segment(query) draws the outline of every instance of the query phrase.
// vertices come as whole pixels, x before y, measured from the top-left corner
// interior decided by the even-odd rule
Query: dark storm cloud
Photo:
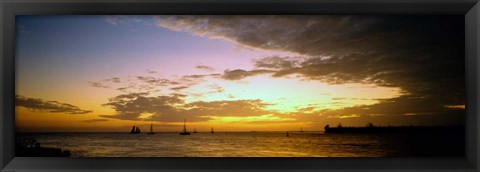
[[[70,104],[58,102],[59,101],[48,101],[41,99],[31,98],[23,97],[25,96],[16,95],[16,100],[15,105],[20,107],[24,107],[33,110],[46,111],[52,113],[57,113],[78,114],[85,114],[93,112],[94,111],[87,110],[83,110],[76,106]]]
[[[366,39],[373,39],[384,35],[372,35],[371,29],[371,25],[376,23],[379,19],[371,17],[339,16],[158,16],[158,25],[164,27],[179,31],[190,32],[197,35],[206,36],[216,38],[223,38],[237,42],[241,44],[256,48],[283,50],[290,50],[304,54],[318,54],[327,52],[335,52],[336,47],[341,46],[348,46]]]
[[[101,117],[128,120],[139,120],[140,115],[146,113],[154,114],[147,120],[154,120],[164,122],[169,122],[182,121],[185,117],[190,121],[207,121],[211,119],[209,116],[256,116],[274,113],[263,109],[270,104],[265,103],[260,100],[246,100],[224,101],[216,101],[208,102],[200,101],[189,103],[185,103],[184,100],[185,95],[179,94],[173,94],[166,96],[148,96],[148,93],[132,93],[130,94],[124,94],[111,98],[104,106],[112,107],[118,114],[112,115],[101,115]]]
[[[274,77],[285,77],[291,75],[297,75],[310,80],[317,80],[333,84],[360,83],[375,84],[381,86],[402,88],[404,95],[400,97],[383,101],[376,105],[333,111],[328,113],[342,115],[351,113],[358,114],[384,114],[391,115],[431,113],[452,113],[452,109],[446,109],[444,105],[465,104],[464,41],[464,16],[337,16],[161,16],[157,18],[159,26],[196,35],[227,40],[249,47],[272,50],[287,51],[297,53],[306,58],[290,57],[267,57],[263,59],[254,61],[256,69],[250,70],[237,69],[232,71],[226,71],[222,78],[230,80],[237,80],[258,74],[270,74]]]
[[[418,84],[422,86],[425,82],[444,80],[443,84],[448,83],[452,80],[463,80],[463,34],[463,17],[439,16],[428,17],[416,16],[407,17],[347,16],[160,16],[158,25],[176,30],[192,32],[194,34],[229,39],[244,45],[269,49],[274,49],[299,53],[314,57],[306,60],[300,60],[296,58],[269,57],[255,61],[256,67],[278,71],[273,75],[278,77],[298,73],[310,78],[322,80],[333,83],[363,82],[371,82],[388,86],[405,86]],[[250,71],[239,69],[225,72],[225,79],[239,79],[257,74],[259,70]]]

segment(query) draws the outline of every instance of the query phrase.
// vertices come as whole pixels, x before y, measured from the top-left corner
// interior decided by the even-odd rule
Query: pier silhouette
[[[70,151],[68,150],[64,150],[57,148],[42,147],[40,142],[38,142],[34,139],[26,138],[18,138],[17,140],[16,138],[15,151],[15,155],[21,157],[69,157],[70,155]]]

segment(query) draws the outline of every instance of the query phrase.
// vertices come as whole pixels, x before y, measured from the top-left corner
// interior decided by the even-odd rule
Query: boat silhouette
[[[150,130],[150,132],[146,133],[150,135],[152,134],[156,134],[153,132],[153,123],[151,123]]]
[[[465,127],[461,126],[375,126],[371,123],[368,123],[366,126],[362,127],[345,127],[340,124],[336,127],[331,127],[327,124],[324,128],[324,132],[327,133],[432,133],[437,132],[435,133],[448,132],[463,132]]]
[[[214,133],[213,126],[211,129],[211,133]]]
[[[138,126],[133,126],[130,132],[130,134],[139,134],[141,132]]]
[[[195,128],[193,133],[198,133],[196,130],[196,128]]]
[[[186,127],[186,119],[184,119],[184,123],[183,132],[180,133],[180,135],[190,135],[190,132],[187,132]]]
[[[300,132],[304,132],[303,129],[303,127],[301,127]]]

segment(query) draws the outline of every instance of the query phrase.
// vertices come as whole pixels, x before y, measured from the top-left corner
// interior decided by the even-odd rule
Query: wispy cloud
[[[94,111],[88,110],[83,110],[76,106],[70,104],[58,102],[59,101],[47,101],[42,99],[30,98],[25,97],[18,95],[16,95],[16,100],[15,105],[20,107],[24,107],[29,109],[34,110],[46,111],[52,113],[57,113],[78,114],[85,114],[93,112]]]
[[[113,26],[117,26],[121,24],[128,24],[129,27],[133,26],[130,24],[133,23],[137,23],[142,22],[142,19],[140,17],[132,15],[106,15],[108,16],[104,16],[105,21]]]
[[[402,114],[408,116],[425,115],[434,115],[434,113],[428,112],[418,112],[416,113],[408,113]]]
[[[212,84],[207,86],[213,90],[214,91],[209,92],[212,93],[223,93],[225,91],[224,88],[216,84]]]
[[[91,119],[89,120],[84,120],[81,122],[86,122],[90,123],[95,122],[103,122],[112,121],[109,119]]]
[[[233,70],[225,70],[222,76],[220,76],[224,79],[229,80],[240,80],[247,77],[253,76],[270,73],[274,73],[274,71],[270,70],[253,70],[249,71],[241,69],[237,69]]]
[[[118,77],[115,77],[107,79],[104,81],[116,83],[121,83],[121,79]]]
[[[119,22],[119,18],[115,16],[105,16],[104,18],[106,22],[114,26],[117,26]]]
[[[92,87],[114,89],[123,92],[136,92],[139,90],[148,91],[152,91],[170,87],[176,88],[184,86],[190,86],[194,84],[193,81],[187,81],[182,78],[179,78],[175,80],[158,77],[150,75],[141,75],[137,76],[130,76],[122,78],[120,77],[114,77],[105,79],[98,81],[91,81],[87,83]],[[146,70],[150,74],[154,74],[157,72]]]
[[[173,87],[169,89],[171,89],[177,91],[178,91],[189,88],[188,86],[181,86],[177,87]]]
[[[145,71],[149,74],[156,74],[157,72],[153,70],[147,70]]]
[[[136,78],[141,81],[152,85],[159,86],[176,85],[180,84],[180,83],[163,78],[158,78],[151,76],[137,76]]]
[[[361,116],[356,114],[352,114],[350,115],[344,115],[330,116],[326,117],[329,118],[338,118],[342,119],[349,118],[358,118]]]
[[[210,72],[214,71],[214,68],[204,65],[197,65],[195,68],[203,70]]]
[[[102,88],[110,88],[110,86],[103,85],[102,83],[98,82],[89,82],[89,85],[93,87]]]

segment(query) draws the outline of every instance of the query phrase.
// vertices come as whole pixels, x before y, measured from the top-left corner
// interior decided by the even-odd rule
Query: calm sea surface
[[[201,133],[184,136],[174,133],[156,133],[155,135],[119,133],[17,133],[17,137],[28,138],[33,138],[40,142],[42,147],[53,147],[71,151],[71,157],[378,157],[401,156],[464,156],[464,136],[457,133],[440,133],[420,134],[416,133],[404,134],[399,133],[391,134],[334,134],[319,132],[290,132],[287,138],[285,132],[231,132]]]

